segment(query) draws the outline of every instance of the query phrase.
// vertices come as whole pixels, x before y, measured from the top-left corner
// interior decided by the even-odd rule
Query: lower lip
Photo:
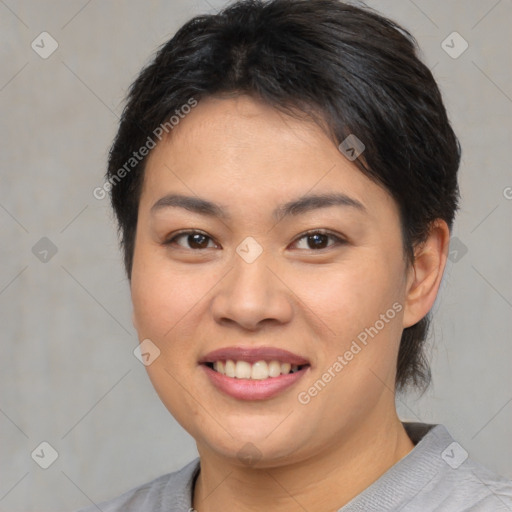
[[[217,389],[234,398],[242,400],[262,400],[271,398],[276,396],[295,384],[305,374],[309,367],[309,365],[296,372],[276,377],[270,377],[264,380],[242,379],[232,378],[215,371],[206,365],[201,365],[212,383]]]

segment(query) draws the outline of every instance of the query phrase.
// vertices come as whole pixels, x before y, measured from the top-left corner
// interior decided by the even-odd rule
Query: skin
[[[162,353],[146,370],[164,405],[196,441],[202,467],[194,489],[193,507],[200,512],[234,509],[241,511],[269,509],[282,511],[313,510],[320,512],[338,510],[414,448],[396,414],[394,390],[397,356],[402,329],[419,321],[433,306],[446,261],[450,230],[442,220],[433,224],[428,240],[416,249],[415,265],[408,265],[403,252],[398,207],[388,192],[364,176],[314,122],[290,117],[249,97],[206,98],[149,155],[140,202],[131,283],[134,323],[141,341],[149,337]],[[197,360],[212,350],[229,346],[269,346],[281,347],[309,359],[311,366],[298,383],[274,398],[257,401],[241,401],[221,393],[210,382]],[[366,328],[370,327],[397,302],[403,309],[307,404],[299,403],[297,393],[308,390]],[[307,194],[342,192],[365,207],[330,206],[274,220],[271,213],[277,206]],[[176,206],[150,210],[157,201],[169,193],[198,196],[221,205],[231,218],[208,217]],[[261,256],[248,264],[235,250],[250,235],[263,249]],[[323,229],[345,241],[322,237],[320,250],[303,233]],[[237,455],[248,442],[257,455],[255,463],[247,464]],[[198,230],[208,237],[198,241],[185,235],[166,244],[180,230]]]

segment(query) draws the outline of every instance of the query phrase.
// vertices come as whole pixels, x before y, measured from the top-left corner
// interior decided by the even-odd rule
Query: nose
[[[272,264],[272,259],[263,254],[250,264],[237,254],[234,257],[234,267],[227,274],[217,287],[211,303],[211,311],[216,323],[227,325],[237,325],[245,330],[255,331],[269,324],[284,324],[290,321],[293,315],[292,294]]]

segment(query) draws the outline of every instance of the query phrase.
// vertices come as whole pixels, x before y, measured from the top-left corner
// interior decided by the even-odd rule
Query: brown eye
[[[312,234],[314,235],[309,235],[306,237],[308,242],[309,248],[314,249],[321,249],[325,248],[328,244],[329,240],[330,237],[326,235],[322,234]]]
[[[183,232],[179,234],[172,237],[172,238],[165,242],[165,245],[172,245],[174,244],[184,248],[195,250],[200,250],[209,248],[209,241],[212,241],[211,237],[210,237],[203,233],[195,231],[189,231],[187,232]],[[186,245],[177,242],[182,239],[186,240],[185,241]]]
[[[302,249],[309,250],[320,250],[339,245],[345,243],[345,240],[331,233],[320,231],[316,231],[310,232],[303,235],[295,242],[295,246],[296,245],[303,240],[307,241],[305,243],[306,247],[302,247]],[[333,243],[329,244],[329,240],[333,240]]]

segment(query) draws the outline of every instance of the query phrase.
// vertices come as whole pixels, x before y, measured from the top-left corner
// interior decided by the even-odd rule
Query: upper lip
[[[276,360],[280,362],[288,363],[298,365],[305,365],[310,364],[308,360],[298,355],[288,351],[274,347],[227,347],[218,349],[208,353],[199,360],[200,364],[229,360],[238,361],[245,361],[249,363],[254,363],[260,361],[269,361]]]

